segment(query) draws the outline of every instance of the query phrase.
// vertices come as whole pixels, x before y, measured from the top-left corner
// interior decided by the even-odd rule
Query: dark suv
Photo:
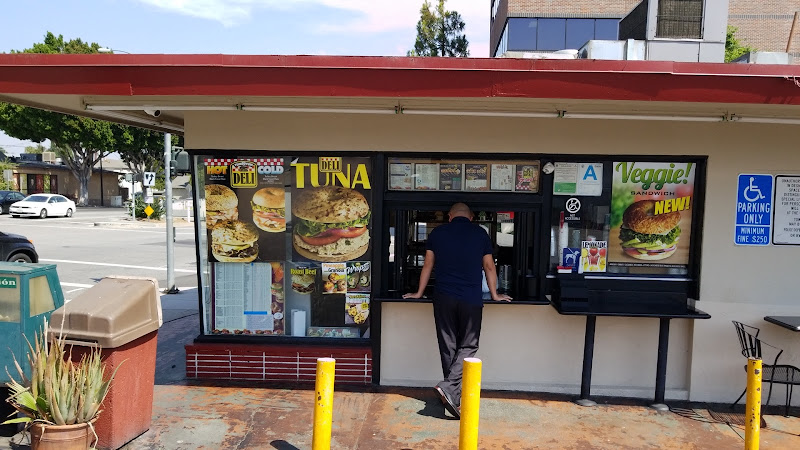
[[[5,261],[29,263],[34,263],[38,262],[38,255],[32,242],[22,235],[0,232],[0,258]]]

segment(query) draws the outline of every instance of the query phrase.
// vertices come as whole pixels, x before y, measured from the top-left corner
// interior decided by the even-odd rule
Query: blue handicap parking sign
[[[737,189],[736,221],[735,230],[735,244],[740,245],[749,245],[764,246],[769,245],[771,239],[773,194],[773,176],[762,174],[740,174],[738,178]]]

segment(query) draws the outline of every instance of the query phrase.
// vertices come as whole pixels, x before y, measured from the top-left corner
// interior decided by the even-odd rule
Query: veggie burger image
[[[632,204],[625,210],[619,236],[623,250],[627,255],[637,259],[646,260],[660,260],[671,256],[676,250],[681,230],[678,224],[681,218],[681,213],[677,211],[657,215],[653,215],[655,208],[655,200],[642,200]]]
[[[211,230],[211,241],[212,253],[215,259],[220,262],[252,262],[257,258],[259,250],[257,242],[259,237],[257,229],[252,224],[243,222],[238,220],[226,220],[217,223]]]
[[[297,219],[293,226],[293,245],[296,251],[304,257],[321,262],[338,262],[356,259],[365,253],[369,245],[369,234],[368,227],[370,216],[369,206],[364,196],[357,191],[339,186],[325,186],[302,190],[292,202],[292,213]]]
[[[253,221],[258,228],[268,232],[282,232],[286,230],[285,207],[285,193],[283,189],[279,187],[267,187],[259,190],[255,193],[251,201],[253,216]]]
[[[231,189],[226,186],[217,184],[207,184],[205,188],[206,216],[206,228],[211,229],[219,222],[225,220],[234,220],[238,219],[238,199],[235,193]]]

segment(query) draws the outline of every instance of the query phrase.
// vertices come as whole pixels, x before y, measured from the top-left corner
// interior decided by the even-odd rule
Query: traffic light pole
[[[174,243],[175,237],[174,233],[173,220],[171,166],[172,155],[171,142],[171,133],[165,133],[164,138],[164,159],[165,181],[165,201],[166,221],[167,275],[167,285],[164,292],[168,294],[173,294],[179,292],[175,285],[174,266]]]

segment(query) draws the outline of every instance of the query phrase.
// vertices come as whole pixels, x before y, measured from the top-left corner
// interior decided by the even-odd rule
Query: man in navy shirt
[[[435,228],[428,237],[424,264],[420,275],[418,292],[405,294],[403,298],[421,298],[434,268],[436,273],[435,294],[433,302],[435,323],[444,379],[435,388],[446,409],[456,417],[460,417],[461,384],[464,358],[475,356],[478,348],[482,317],[482,270],[485,274],[492,300],[510,301],[511,297],[497,293],[497,279],[490,238],[484,229],[472,223],[473,213],[465,203],[455,203],[449,211],[449,223]]]

